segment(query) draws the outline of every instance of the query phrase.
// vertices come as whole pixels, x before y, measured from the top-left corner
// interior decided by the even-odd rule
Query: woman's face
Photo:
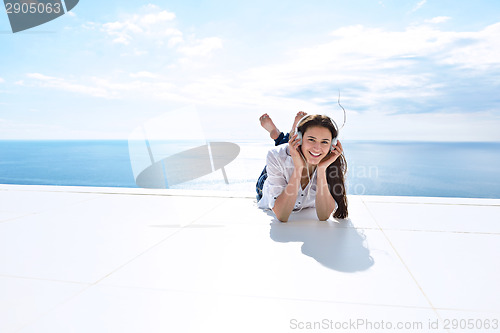
[[[329,129],[321,126],[314,126],[307,129],[303,135],[302,146],[301,145],[302,152],[306,160],[310,164],[315,165],[319,164],[322,159],[330,152],[331,143],[332,139],[332,135]]]

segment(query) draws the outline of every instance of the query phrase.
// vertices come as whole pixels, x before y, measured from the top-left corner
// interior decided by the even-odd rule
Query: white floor
[[[479,199],[349,196],[350,220],[317,222],[314,211],[309,210],[294,214],[288,223],[280,223],[269,214],[256,208],[253,197],[244,194],[210,193],[160,190],[0,185],[0,332],[62,332],[278,332],[317,331],[384,332],[500,332],[500,200]]]

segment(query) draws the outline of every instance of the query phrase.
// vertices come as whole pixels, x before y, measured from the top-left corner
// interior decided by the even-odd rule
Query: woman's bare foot
[[[300,111],[296,114],[293,125],[292,126],[292,131],[291,129],[290,133],[293,133],[295,129],[297,124],[301,119],[307,115],[307,113],[302,111]]]
[[[267,130],[270,134],[270,136],[273,140],[277,139],[280,133],[280,132],[267,113],[262,115],[259,119],[262,127]]]

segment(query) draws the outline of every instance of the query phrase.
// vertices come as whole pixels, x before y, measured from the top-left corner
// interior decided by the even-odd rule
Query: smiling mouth
[[[310,151],[309,150],[310,155],[312,155],[314,157],[318,157],[322,154],[319,154],[321,153],[315,154]]]

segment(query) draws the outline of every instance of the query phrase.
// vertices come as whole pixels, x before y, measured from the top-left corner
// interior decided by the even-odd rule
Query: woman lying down
[[[330,117],[322,115],[308,115],[303,112],[298,112],[294,122],[292,132],[286,135],[278,130],[270,117],[266,113],[260,117],[261,125],[269,132],[277,147],[267,152],[266,165],[256,184],[258,207],[264,209],[271,209],[280,221],[287,222],[292,211],[298,211],[304,208],[315,208],[319,220],[327,220],[333,212],[333,217],[342,219],[348,216],[347,202],[344,179],[347,167],[341,143],[337,140],[338,134],[338,128],[336,124]]]

